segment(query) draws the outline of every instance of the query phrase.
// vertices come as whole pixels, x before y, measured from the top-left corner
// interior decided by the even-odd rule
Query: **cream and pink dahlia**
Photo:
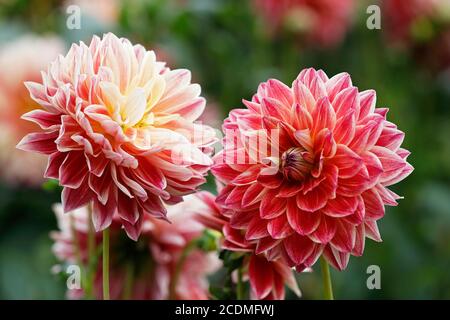
[[[95,36],[89,46],[82,43],[72,45],[66,56],[59,56],[42,75],[42,83],[32,82],[26,83],[32,98],[43,108],[26,113],[23,118],[38,124],[44,130],[26,136],[18,145],[20,149],[49,155],[45,177],[57,179],[63,187],[62,198],[63,211],[68,212],[92,202],[94,210],[93,220],[97,231],[109,227],[116,213],[130,238],[137,240],[147,213],[163,219],[167,213],[163,202],[173,204],[181,201],[183,196],[192,192],[205,181],[204,176],[213,162],[208,155],[215,136],[214,129],[193,122],[204,112],[205,100],[200,96],[200,85],[191,83],[191,73],[187,70],[181,69],[171,70],[162,62],[157,61],[154,52],[109,33],[101,39]]]
[[[196,220],[191,212],[201,210],[203,204],[196,196],[188,195],[183,203],[167,206],[167,216],[171,223],[147,215],[143,219],[142,234],[137,242],[133,241],[126,237],[121,228],[121,221],[114,217],[110,229],[111,260],[110,271],[110,287],[112,299],[168,299],[173,286],[171,299],[208,299],[208,283],[207,276],[217,270],[220,266],[219,260],[215,255],[195,249],[181,261],[183,252],[190,243],[201,236],[204,230],[204,226]],[[62,263],[77,264],[77,244],[81,257],[82,263],[87,264],[89,260],[88,244],[89,216],[86,206],[65,214],[61,205],[55,205],[54,210],[58,220],[59,231],[52,232],[51,236],[55,242],[53,246],[53,252]],[[102,299],[102,274],[101,261],[98,261],[95,271],[93,294],[98,299]],[[82,289],[68,290],[68,296],[72,298],[83,298],[85,293]],[[97,232],[96,241],[96,247],[101,246],[101,234]]]
[[[294,275],[291,269],[282,258],[273,259],[269,261],[264,254],[256,254],[258,251],[258,244],[254,242],[246,240],[244,233],[240,230],[231,226],[230,219],[232,219],[232,211],[223,208],[215,202],[216,197],[210,193],[205,191],[196,194],[197,197],[202,200],[202,205],[197,207],[194,211],[198,220],[207,227],[222,233],[221,248],[231,251],[245,253],[245,258],[241,267],[244,272],[244,276],[249,278],[250,286],[250,298],[254,299],[279,300],[283,300],[285,296],[285,284],[298,296],[300,296],[300,292]]]
[[[218,204],[224,207],[230,220],[226,234],[234,234],[229,239],[240,236],[256,246],[256,254],[264,254],[270,262],[282,258],[287,264],[300,270],[313,265],[321,254],[336,268],[341,270],[346,268],[350,255],[362,256],[366,237],[381,242],[377,221],[385,214],[385,205],[395,206],[400,197],[387,188],[408,176],[414,168],[405,161],[410,152],[400,147],[404,138],[404,133],[386,119],[387,108],[376,108],[376,93],[372,90],[360,91],[352,83],[349,74],[342,73],[330,78],[321,70],[304,69],[290,87],[273,78],[261,84],[251,101],[242,101],[247,108],[232,110],[224,123],[224,150],[215,156],[215,164],[211,170],[224,186],[217,198]]]

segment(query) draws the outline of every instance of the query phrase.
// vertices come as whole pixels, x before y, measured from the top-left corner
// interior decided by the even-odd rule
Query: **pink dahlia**
[[[260,244],[247,240],[240,229],[232,227],[230,221],[233,217],[232,212],[220,207],[216,202],[216,197],[207,192],[200,192],[195,195],[203,200],[203,205],[196,208],[197,219],[207,227],[220,232],[224,235],[220,246],[224,249],[236,252],[242,252],[246,254],[243,265],[245,272],[245,276],[249,278],[251,291],[251,299],[283,300],[285,296],[285,283],[295,293],[300,297],[300,291],[293,273],[290,267],[280,258],[268,260],[265,255],[261,253]]]
[[[22,183],[30,185],[40,185],[43,181],[42,172],[46,165],[46,156],[39,154],[29,153],[25,154],[15,148],[16,143],[25,135],[35,130],[33,124],[21,120],[20,116],[26,112],[39,107],[29,96],[23,81],[34,81],[40,79],[40,72],[64,50],[64,44],[61,39],[54,37],[41,37],[33,35],[25,35],[15,40],[5,43],[0,48],[0,90],[0,123],[2,130],[0,137],[0,176],[10,184]]]
[[[354,10],[355,4],[354,0],[254,0],[255,7],[261,13],[272,29],[279,29],[283,27],[287,28],[293,31],[305,34],[306,38],[312,42],[327,46],[328,45],[335,45],[343,39],[350,24]]]
[[[68,212],[92,202],[94,209],[93,221],[97,231],[109,227],[116,212],[129,237],[137,240],[146,213],[163,218],[167,212],[163,203],[176,203],[182,200],[182,196],[193,192],[202,183],[212,161],[208,155],[210,143],[214,142],[214,130],[208,127],[193,122],[202,114],[206,102],[200,95],[200,85],[190,83],[191,75],[188,70],[181,69],[171,70],[163,63],[157,61],[154,53],[139,45],[133,45],[126,39],[120,39],[110,33],[101,39],[95,36],[88,47],[83,43],[73,45],[66,56],[60,56],[42,75],[42,83],[30,82],[26,83],[32,98],[43,107],[23,115],[24,119],[37,123],[44,130],[26,136],[18,145],[20,149],[50,155],[45,177],[57,179],[63,187],[62,200],[64,211]]]
[[[144,219],[141,236],[137,242],[131,240],[125,236],[121,229],[121,223],[118,219],[114,218],[110,228],[111,236],[111,264],[110,269],[111,299],[168,299],[171,285],[175,285],[171,298],[178,299],[208,299],[208,285],[207,276],[216,271],[220,265],[217,256],[207,253],[195,248],[184,260],[180,261],[183,252],[190,243],[202,235],[204,229],[203,225],[194,219],[194,215],[189,213],[202,205],[200,200],[191,194],[184,202],[169,206],[167,215],[171,223],[146,215]],[[56,205],[54,209],[58,220],[59,231],[55,231],[51,235],[55,242],[53,248],[54,253],[60,261],[72,264],[77,264],[76,246],[78,243],[83,264],[88,264],[88,232],[89,228],[88,211],[86,207],[79,208],[65,215],[61,205]],[[95,271],[94,294],[97,299],[102,299],[102,276],[101,261],[99,260]],[[81,289],[68,291],[68,296],[72,298],[82,298],[85,292]],[[97,232],[96,246],[101,246],[101,235]],[[175,284],[171,284],[177,272],[179,276]],[[177,270],[178,263],[181,263],[181,268]],[[73,241],[75,233],[77,240]]]
[[[300,270],[313,265],[321,254],[338,270],[346,268],[350,255],[362,255],[366,237],[381,242],[377,222],[385,213],[385,205],[395,206],[400,197],[387,188],[410,175],[413,167],[405,161],[410,152],[400,147],[405,135],[394,124],[386,120],[387,108],[376,108],[376,93],[372,90],[359,92],[352,84],[350,75],[342,73],[330,78],[321,70],[311,69],[302,70],[290,88],[274,78],[261,84],[251,101],[242,100],[247,108],[232,110],[224,123],[224,150],[217,154],[212,171],[225,186],[217,198],[217,202],[226,208],[230,221],[228,233],[234,232],[256,246],[256,254],[264,254],[271,261],[282,258],[290,265]]]

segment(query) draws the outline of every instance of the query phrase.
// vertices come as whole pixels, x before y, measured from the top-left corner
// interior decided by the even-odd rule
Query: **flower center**
[[[287,179],[297,181],[302,181],[309,172],[311,168],[311,163],[305,160],[303,156],[304,149],[297,147],[293,147],[284,152],[281,157],[280,171]]]

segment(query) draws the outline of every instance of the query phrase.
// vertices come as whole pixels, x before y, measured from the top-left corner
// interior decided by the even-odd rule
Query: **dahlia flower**
[[[343,39],[351,21],[354,8],[356,4],[353,0],[254,0],[254,4],[257,11],[261,13],[271,28],[276,30],[284,27],[298,33],[304,33],[310,42],[326,46],[335,45]]]
[[[175,288],[173,298],[180,299],[208,299],[208,286],[207,275],[216,271],[220,264],[218,258],[213,254],[206,253],[198,249],[192,250],[182,263],[180,270],[176,270],[184,249],[188,246],[190,242],[201,236],[204,228],[189,211],[201,206],[199,199],[192,195],[188,195],[184,202],[169,206],[167,215],[171,223],[145,215],[143,224],[141,237],[135,242],[126,237],[121,230],[121,223],[119,219],[114,218],[110,228],[111,238],[111,266],[110,270],[111,292],[111,299],[118,299],[126,298],[135,299],[166,299],[169,295],[169,289],[176,273],[179,274]],[[77,264],[76,246],[78,242],[81,259],[84,264],[88,263],[88,211],[86,207],[79,208],[65,215],[61,205],[55,205],[54,210],[58,220],[59,231],[52,232],[51,236],[55,242],[53,246],[53,252],[60,261],[69,264]],[[94,295],[97,299],[102,299],[102,264],[98,262],[98,266],[95,270]],[[81,298],[85,295],[81,288],[80,290],[68,290],[68,297],[73,298]],[[101,236],[97,232],[96,246],[101,246]],[[77,240],[73,241],[75,233]],[[132,273],[130,278],[130,269]]]
[[[22,82],[29,80],[38,80],[40,76],[40,71],[49,63],[56,58],[59,53],[65,49],[63,41],[55,37],[41,37],[33,35],[24,35],[16,40],[2,44],[0,51],[0,67],[2,71],[0,75],[0,123],[2,130],[0,137],[0,176],[9,183],[15,184],[20,183],[31,185],[39,185],[44,181],[42,174],[46,165],[46,157],[40,154],[24,153],[14,148],[18,140],[35,129],[33,125],[19,119],[22,114],[39,106],[30,98]]]
[[[225,208],[230,220],[227,234],[235,233],[256,246],[256,254],[263,254],[271,261],[282,258],[291,266],[295,266],[299,271],[314,264],[322,253],[331,265],[340,270],[345,269],[350,255],[362,256],[366,237],[381,242],[377,221],[385,215],[385,205],[395,206],[400,197],[387,188],[408,176],[414,168],[405,161],[410,152],[400,147],[404,138],[404,133],[386,119],[387,108],[376,108],[376,94],[374,90],[359,91],[352,83],[349,74],[342,73],[330,78],[322,70],[304,69],[290,87],[273,78],[261,84],[251,101],[242,100],[247,108],[232,110],[224,123],[224,149],[216,155],[212,171],[218,180],[226,186],[219,193],[216,201]]]
[[[203,201],[203,207],[200,206],[194,210],[197,216],[197,220],[204,224],[208,228],[221,232],[224,237],[222,241],[221,247],[230,251],[247,253],[242,267],[245,271],[244,276],[249,278],[250,284],[250,298],[255,299],[282,300],[285,296],[285,284],[296,294],[300,297],[300,292],[296,280],[290,267],[280,258],[269,261],[263,254],[255,254],[258,251],[257,244],[246,240],[241,230],[232,227],[230,223],[230,212],[222,208],[215,202],[216,198],[208,192],[203,191],[195,195]]]
[[[101,39],[95,36],[89,46],[82,43],[73,45],[66,56],[61,56],[49,66],[48,71],[42,73],[42,83],[26,82],[32,98],[44,108],[24,114],[24,119],[37,123],[44,131],[27,135],[18,145],[20,149],[50,155],[44,177],[57,179],[64,188],[62,194],[63,211],[68,212],[92,202],[94,209],[93,221],[97,231],[107,228],[116,213],[130,238],[137,240],[146,212],[162,219],[167,212],[163,202],[173,204],[181,201],[183,196],[192,192],[205,181],[204,176],[212,163],[208,155],[210,143],[214,143],[214,129],[193,122],[202,114],[206,102],[200,95],[200,85],[190,83],[191,75],[188,70],[181,69],[171,70],[157,60],[153,51],[147,51],[141,45],[133,45],[126,39],[120,39],[110,33]]]

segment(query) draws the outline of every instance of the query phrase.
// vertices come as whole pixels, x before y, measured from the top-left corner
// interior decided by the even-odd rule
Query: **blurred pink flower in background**
[[[221,248],[235,252],[240,252],[249,254],[244,261],[243,270],[247,270],[245,276],[249,278],[250,284],[250,298],[255,299],[280,300],[284,299],[285,295],[285,283],[297,296],[301,295],[294,275],[290,267],[281,259],[276,259],[268,260],[263,253],[263,247],[269,243],[262,243],[256,244],[246,240],[242,231],[233,227],[234,223],[233,212],[222,208],[216,203],[216,197],[208,192],[204,191],[196,194],[198,198],[202,199],[203,205],[196,208],[197,219],[207,227],[222,233],[224,237],[221,246]]]
[[[283,28],[300,34],[304,34],[307,40],[312,43],[324,46],[330,46],[335,45],[342,41],[350,25],[356,4],[354,0],[253,0],[256,10],[262,14],[266,21],[268,31],[276,32]]]
[[[42,83],[28,82],[27,86],[33,99],[46,110],[34,110],[24,115],[24,119],[37,123],[44,131],[28,134],[18,145],[19,149],[50,155],[45,177],[57,179],[64,188],[62,194],[62,203],[65,213],[93,202],[93,221],[97,231],[107,228],[117,214],[129,237],[136,240],[139,236],[146,213],[164,219],[166,212],[165,203],[173,204],[182,201],[182,196],[195,192],[196,188],[203,183],[212,161],[209,156],[210,145],[215,142],[215,132],[211,127],[193,123],[202,113],[205,107],[205,99],[200,96],[201,87],[197,84],[191,84],[191,72],[185,69],[169,70],[163,62],[157,61],[153,51],[148,51],[140,45],[133,45],[126,39],[119,39],[110,32],[101,39],[95,35],[88,47],[85,43],[73,44],[66,56],[61,56],[49,66],[48,71],[42,73]]]
[[[111,264],[110,269],[111,299],[168,299],[171,283],[175,278],[175,274],[179,273],[172,299],[208,299],[208,286],[207,275],[213,273],[220,267],[220,263],[215,253],[207,253],[195,248],[186,257],[178,271],[177,267],[183,252],[190,243],[202,235],[205,227],[195,219],[192,212],[202,208],[201,200],[192,195],[186,197],[185,201],[175,205],[167,206],[167,215],[172,223],[157,219],[147,215],[144,219],[141,238],[135,242],[126,237],[121,230],[121,224],[119,219],[114,219],[111,225]],[[82,263],[88,264],[88,211],[86,207],[79,208],[69,213],[63,213],[62,205],[55,205],[54,210],[58,220],[59,231],[52,232],[51,236],[55,242],[52,250],[59,260],[68,264],[77,264],[76,243],[78,241]],[[102,299],[102,278],[101,261],[98,260],[95,276],[94,294],[97,299]],[[80,290],[68,290],[67,294],[71,298],[81,298],[85,295],[81,288]],[[101,247],[101,234],[97,232],[96,245]],[[78,240],[74,241],[74,233],[74,229]]]
[[[444,69],[450,67],[450,1],[446,0],[412,0],[408,1],[394,0],[386,0],[382,2],[382,13],[385,18],[387,27],[383,28],[390,43],[398,47],[411,49],[415,58],[435,71],[440,72]]]
[[[242,100],[247,109],[233,109],[224,123],[224,150],[216,155],[212,172],[224,186],[215,200],[225,208],[226,215],[230,218],[227,239],[232,235],[255,245],[257,253],[266,255],[269,261],[283,258],[290,266],[294,266],[300,271],[313,265],[322,253],[331,265],[340,270],[345,269],[351,255],[362,256],[366,237],[381,242],[377,221],[385,215],[385,205],[395,206],[400,197],[387,188],[402,180],[412,172],[413,167],[405,161],[410,152],[400,147],[405,135],[393,123],[386,120],[387,108],[376,108],[376,94],[374,90],[359,91],[352,83],[348,73],[342,73],[330,78],[321,70],[310,69],[302,70],[290,88],[276,79],[261,83],[251,101]],[[247,142],[259,135],[264,143],[252,144]],[[267,155],[267,147],[276,149],[273,154]],[[277,135],[270,135],[273,130]]]
[[[71,5],[74,5],[80,7],[82,15],[86,14],[94,18],[98,21],[105,24],[111,25],[116,23],[118,19],[120,12],[121,0],[94,0],[96,1],[88,0],[67,0],[64,5],[65,9]]]
[[[0,77],[0,123],[2,130],[0,137],[0,177],[13,184],[21,183],[33,185],[38,185],[44,181],[42,174],[46,165],[46,157],[39,154],[24,153],[14,148],[18,141],[25,135],[33,131],[35,126],[21,119],[20,116],[26,112],[39,107],[39,105],[31,99],[23,81],[35,81],[40,79],[41,71],[65,49],[63,41],[55,37],[43,37],[32,35],[25,35],[15,40],[2,44],[0,48],[0,66],[1,70]]]

